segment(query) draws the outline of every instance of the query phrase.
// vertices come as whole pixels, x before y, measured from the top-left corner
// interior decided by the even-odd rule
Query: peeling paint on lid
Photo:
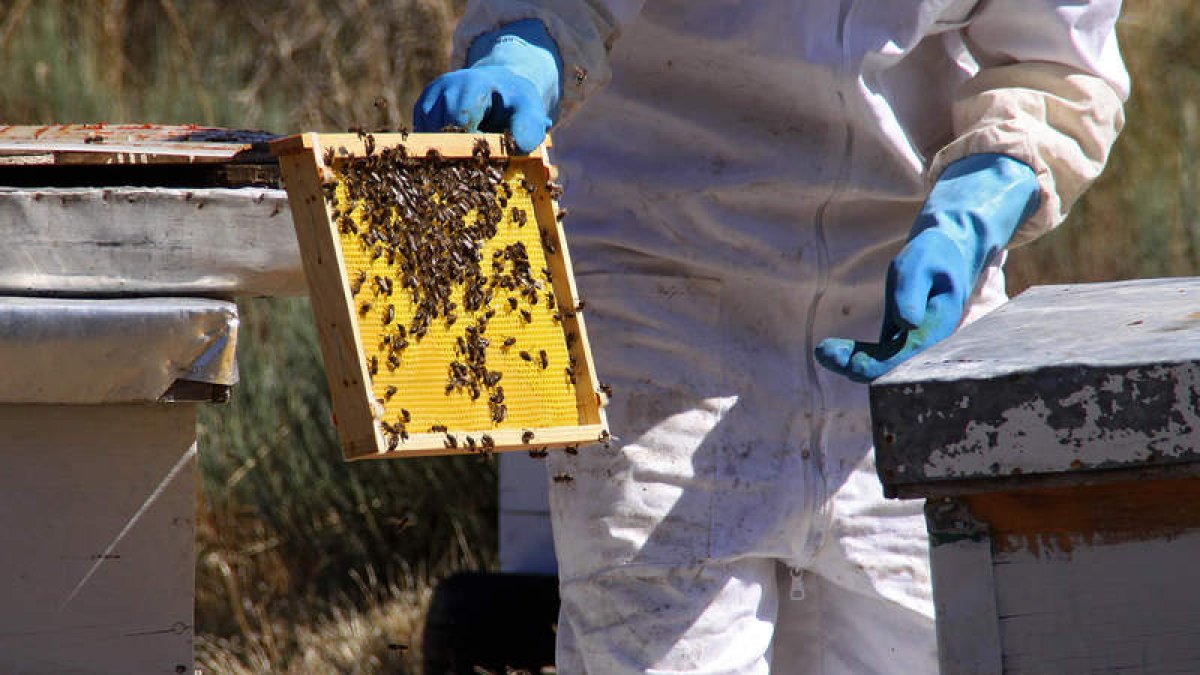
[[[870,392],[879,468],[889,493],[921,494],[920,485],[946,481],[993,480],[1017,475],[1078,474],[1102,470],[1200,463],[1200,319],[1200,279],[1169,279],[1035,288],[875,382]]]

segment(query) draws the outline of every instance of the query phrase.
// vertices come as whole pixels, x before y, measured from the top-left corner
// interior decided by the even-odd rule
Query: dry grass
[[[242,302],[240,378],[232,406],[207,408],[202,416],[201,465],[206,490],[198,509],[197,618],[205,637],[200,664],[242,662],[253,672],[392,672],[399,658],[415,664],[419,626],[432,584],[453,571],[495,568],[497,487],[494,462],[472,457],[345,463],[335,442],[311,312],[306,302],[297,300],[256,300]],[[357,670],[316,667],[340,654],[356,658]],[[409,645],[404,653],[387,649],[388,643]]]
[[[0,76],[0,116],[10,123],[109,121],[191,122],[239,127],[258,127],[280,132],[319,129],[343,130],[352,125],[397,127],[404,122],[421,87],[446,68],[451,27],[461,2],[430,0],[257,0],[249,4],[217,0],[21,0],[0,11],[0,53],[6,66]],[[378,98],[387,104],[383,109],[374,104]]]
[[[1200,155],[1200,132],[1197,117],[1200,106],[1200,52],[1195,46],[1200,37],[1200,6],[1189,0],[1128,0],[1118,29],[1126,62],[1131,74],[1134,92],[1126,109],[1127,123],[1103,175],[1079,203],[1058,231],[1014,253],[1009,266],[1009,289],[1013,292],[1038,284],[1200,274],[1200,214],[1198,210],[1197,159]]]
[[[351,602],[335,604],[318,613],[281,616],[266,613],[261,606],[251,605],[245,617],[246,627],[234,636],[223,638],[200,634],[196,643],[197,662],[204,671],[226,675],[258,675],[264,673],[307,675],[318,673],[336,673],[359,675],[382,673],[421,673],[421,635],[432,592],[427,584],[403,589],[393,586],[372,593],[374,600],[364,609]]]

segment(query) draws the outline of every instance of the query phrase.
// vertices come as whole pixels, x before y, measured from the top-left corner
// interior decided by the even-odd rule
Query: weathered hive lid
[[[37,126],[0,126],[0,234],[6,245],[0,249],[0,295],[98,297],[164,295],[244,296],[301,295],[306,291],[286,194],[282,189],[277,159],[270,155],[267,145],[274,133],[183,125],[121,124],[76,124]]]
[[[1004,489],[1020,484],[1075,484],[1127,479],[1133,474],[1200,475],[1200,278],[1181,278],[1036,287],[871,384],[870,394],[879,473],[889,497],[935,496]]]
[[[278,164],[266,146],[276,135],[261,131],[227,129],[189,125],[125,124],[66,124],[35,126],[0,126],[0,185],[28,187],[137,185],[141,186],[236,187],[248,185],[279,187]]]

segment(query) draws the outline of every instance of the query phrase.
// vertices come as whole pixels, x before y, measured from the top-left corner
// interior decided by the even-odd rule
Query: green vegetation
[[[344,464],[335,443],[310,311],[304,299],[242,301],[241,377],[232,406],[206,408],[202,417],[197,614],[199,660],[208,672],[372,673],[417,670],[420,624],[433,582],[455,569],[489,569],[496,564],[494,464],[470,458]],[[0,9],[0,120],[9,123],[124,121],[205,124],[276,131],[341,130],[353,125],[399,126],[423,84],[447,67],[449,33],[462,0],[260,0],[253,3],[190,0],[13,0]],[[1200,270],[1200,224],[1197,202],[1198,107],[1200,103],[1200,8],[1187,0],[1129,1],[1120,31],[1135,86],[1126,127],[1107,172],[1060,230],[1013,255],[1009,287],[1020,290],[1029,284],[1195,274]]]

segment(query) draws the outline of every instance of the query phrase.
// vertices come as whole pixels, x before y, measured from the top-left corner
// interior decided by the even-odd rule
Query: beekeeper
[[[1054,228],[1103,166],[1120,127],[1128,83],[1114,31],[1119,1],[986,0],[734,2],[727,0],[477,0],[470,3],[456,33],[456,62],[466,66],[431,83],[415,107],[416,128],[511,129],[520,148],[533,149],[556,123],[555,158],[563,170],[568,234],[600,373],[616,389],[608,417],[619,442],[571,455],[552,453],[549,471],[575,477],[551,485],[551,505],[561,590],[559,673],[687,672],[928,673],[937,671],[925,530],[919,502],[885,501],[874,475],[864,381],[872,379],[1003,300],[1003,252]]]

